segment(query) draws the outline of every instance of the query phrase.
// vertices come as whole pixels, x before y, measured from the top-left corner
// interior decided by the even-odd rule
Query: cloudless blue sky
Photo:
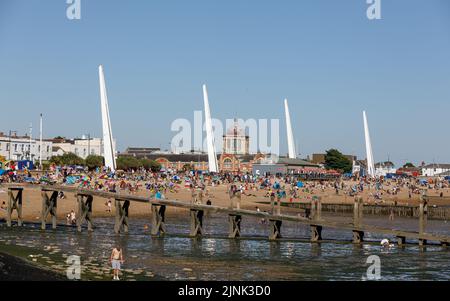
[[[74,137],[87,133],[101,137],[101,125],[97,65],[104,64],[113,132],[120,151],[129,146],[153,146],[167,148],[174,133],[170,131],[170,123],[177,118],[193,119],[193,110],[202,110],[202,83],[208,84],[212,115],[216,118],[281,118],[281,152],[287,152],[283,103],[285,96],[289,99],[295,138],[302,157],[334,147],[365,159],[362,110],[367,110],[375,161],[386,160],[388,156],[397,164],[405,161],[450,163],[450,0],[382,0],[382,20],[369,21],[366,16],[366,0],[333,1],[329,0],[160,0],[137,1],[82,0],[81,20],[67,20],[65,0],[0,0],[0,100],[2,113],[0,131],[17,130],[23,135],[32,121],[35,135],[38,131],[39,112],[45,115],[45,137],[63,136]]]

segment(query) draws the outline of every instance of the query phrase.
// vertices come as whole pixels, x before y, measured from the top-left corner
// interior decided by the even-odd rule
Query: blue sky
[[[365,158],[362,110],[367,110],[375,160],[386,160],[388,156],[396,163],[407,161],[450,163],[450,138],[448,133],[450,105],[450,0],[382,0],[382,20],[369,21],[366,16],[366,0],[333,1],[329,0],[282,0],[134,1],[82,0],[81,20],[67,20],[65,0],[1,0],[0,5],[0,101],[3,114],[0,123],[0,131],[17,130],[22,135],[33,121],[36,134],[40,111],[45,115],[45,137],[61,135],[71,137],[89,133],[93,136],[101,136],[101,125],[97,65],[104,64],[113,131],[120,151],[129,146],[160,146],[167,149],[173,134],[170,130],[170,123],[177,118],[193,119],[193,111],[202,109],[202,83],[208,84],[212,116],[223,120],[227,118],[278,118],[284,123],[283,99],[288,96],[296,140],[302,157],[333,147]],[[287,151],[285,130],[281,127],[281,152]]]

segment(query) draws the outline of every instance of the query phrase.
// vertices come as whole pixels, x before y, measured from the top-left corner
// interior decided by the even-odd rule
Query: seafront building
[[[53,145],[52,154],[54,156],[60,156],[67,153],[73,153],[78,156],[84,159],[90,155],[104,156],[104,146],[103,139],[99,138],[95,138],[87,137],[84,135],[80,138],[68,139],[59,137],[52,139],[46,139],[46,141],[50,141]],[[114,145],[117,143],[114,139]]]
[[[18,161],[25,160],[35,161],[39,160],[40,152],[40,143],[39,139],[34,139],[27,135],[23,136],[19,136],[14,132],[11,133],[11,135],[6,135],[2,132],[0,132],[0,155],[6,160]],[[52,146],[53,146],[51,141],[42,141],[42,160],[49,160],[52,155]]]

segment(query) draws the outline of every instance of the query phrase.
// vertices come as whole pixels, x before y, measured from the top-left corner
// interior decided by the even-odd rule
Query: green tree
[[[156,161],[145,158],[140,160],[140,166],[146,169],[147,170],[151,170],[152,172],[156,172],[160,170],[161,169],[161,165],[157,162]]]
[[[341,171],[348,173],[352,171],[352,162],[340,152],[336,149],[331,149],[327,151],[326,150],[325,161],[325,165],[327,169],[333,169]]]
[[[403,168],[414,168],[415,167],[414,164],[410,163],[412,162],[407,162],[404,166],[403,164]]]
[[[131,156],[120,156],[122,157],[118,157],[116,161],[118,170],[119,169],[124,170],[126,171],[132,169],[136,169],[142,166],[140,161],[136,158]]]
[[[85,160],[85,165],[91,170],[96,169],[97,167],[101,168],[100,167],[104,166],[104,160],[103,156],[93,155],[89,155]]]

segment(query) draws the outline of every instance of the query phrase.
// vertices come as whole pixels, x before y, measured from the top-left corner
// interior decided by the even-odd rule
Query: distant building
[[[40,143],[39,139],[32,139],[28,136],[18,136],[14,134],[10,136],[6,136],[3,132],[0,132],[0,155],[4,157],[7,160],[19,161],[22,160],[29,160],[35,162],[39,160],[40,152]],[[50,159],[52,155],[52,141],[43,141],[42,146],[42,160],[45,161]]]
[[[154,148],[144,147],[129,147],[121,154],[133,156],[137,158],[144,158],[149,155],[160,151],[160,148],[152,147]]]
[[[294,175],[303,173],[307,171],[325,171],[320,169],[318,164],[316,164],[300,159],[294,159],[282,157],[262,159],[257,163],[253,164],[252,167],[253,174],[262,176],[267,174],[274,175]]]
[[[380,162],[376,164],[375,165],[375,176],[380,177],[384,177],[388,174],[395,174],[397,170],[396,170],[395,166],[392,162],[388,161],[384,162]]]
[[[232,128],[227,131],[226,135],[223,135],[223,153],[217,155],[217,159],[219,167],[219,171],[226,172],[236,172],[251,173],[253,164],[259,162],[268,156],[264,154],[249,154],[249,136],[245,135],[244,131],[240,129],[236,122]],[[119,156],[125,156],[134,155],[139,158],[147,158],[156,161],[161,164],[163,169],[181,170],[187,165],[191,166],[195,170],[204,171],[208,171],[208,157],[207,153],[200,152],[180,153],[168,153],[162,152],[155,148],[141,148],[137,150],[130,148]]]
[[[90,155],[104,156],[104,148],[103,139],[99,138],[87,138],[85,135],[80,138],[71,139],[61,138],[57,138],[45,140],[53,143],[53,156],[61,155],[67,153],[73,153],[81,158],[86,159]],[[116,142],[114,139],[114,146]]]
[[[450,171],[450,164],[427,164],[429,165],[422,166],[421,171],[422,169],[422,176],[432,177],[439,176],[439,175]]]
[[[353,160],[352,171],[352,173],[354,176],[365,177],[367,173],[367,161],[365,160]]]
[[[223,154],[246,155],[250,154],[249,153],[250,137],[240,128],[236,120],[233,127],[227,130],[227,133],[223,137]]]

